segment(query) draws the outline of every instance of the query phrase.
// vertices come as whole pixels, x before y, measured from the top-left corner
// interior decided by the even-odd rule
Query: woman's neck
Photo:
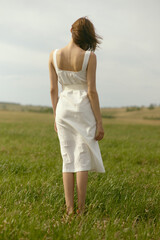
[[[71,39],[67,46],[65,47],[70,48],[77,47],[77,46],[74,42],[72,37]]]

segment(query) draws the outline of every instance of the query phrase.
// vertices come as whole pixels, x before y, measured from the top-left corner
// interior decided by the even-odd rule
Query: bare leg
[[[67,212],[68,214],[73,213],[74,209],[74,173],[67,172],[63,172],[63,181],[64,187],[65,197],[67,209]]]
[[[81,171],[77,172],[76,178],[77,182],[77,186],[78,202],[78,211],[79,213],[83,213],[85,208],[85,201],[87,188],[88,176],[88,171]]]

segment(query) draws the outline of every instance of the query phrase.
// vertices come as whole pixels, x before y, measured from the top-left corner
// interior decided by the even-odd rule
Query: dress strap
[[[53,59],[56,72],[57,74],[58,72],[58,68],[57,64],[56,55],[58,49],[55,49],[54,53],[53,54]]]
[[[83,71],[86,70],[88,63],[89,58],[91,51],[87,50],[85,53],[83,64],[82,69]]]

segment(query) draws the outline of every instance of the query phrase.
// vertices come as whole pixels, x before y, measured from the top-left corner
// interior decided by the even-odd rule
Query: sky
[[[62,0],[56,1],[52,0],[12,0],[0,0],[0,102],[13,102],[15,103],[47,106],[51,106],[49,71],[48,64],[49,56],[51,51],[57,48],[61,48],[67,45],[71,39],[70,27],[80,17],[86,16],[91,20],[95,27],[96,33],[103,37],[102,45],[95,52],[97,58],[96,81],[97,90],[101,107],[149,106],[151,103],[160,105],[160,0],[154,0],[83,0],[79,1],[73,0]],[[61,85],[59,84],[59,94],[61,90]]]

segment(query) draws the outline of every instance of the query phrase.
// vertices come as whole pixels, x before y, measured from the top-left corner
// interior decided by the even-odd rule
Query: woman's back
[[[74,47],[70,48],[65,47],[58,50],[56,55],[57,67],[62,70],[68,71],[72,71],[77,72],[81,70],[82,68],[83,62],[85,55],[85,51],[82,49],[78,47]]]
[[[54,50],[53,55],[53,59],[54,65],[58,78],[59,83],[63,86],[66,85],[78,85],[86,85],[85,90],[87,86],[87,68],[90,55],[91,51],[87,50],[88,51],[80,50],[79,48],[75,47],[67,47],[69,48],[56,49]]]

